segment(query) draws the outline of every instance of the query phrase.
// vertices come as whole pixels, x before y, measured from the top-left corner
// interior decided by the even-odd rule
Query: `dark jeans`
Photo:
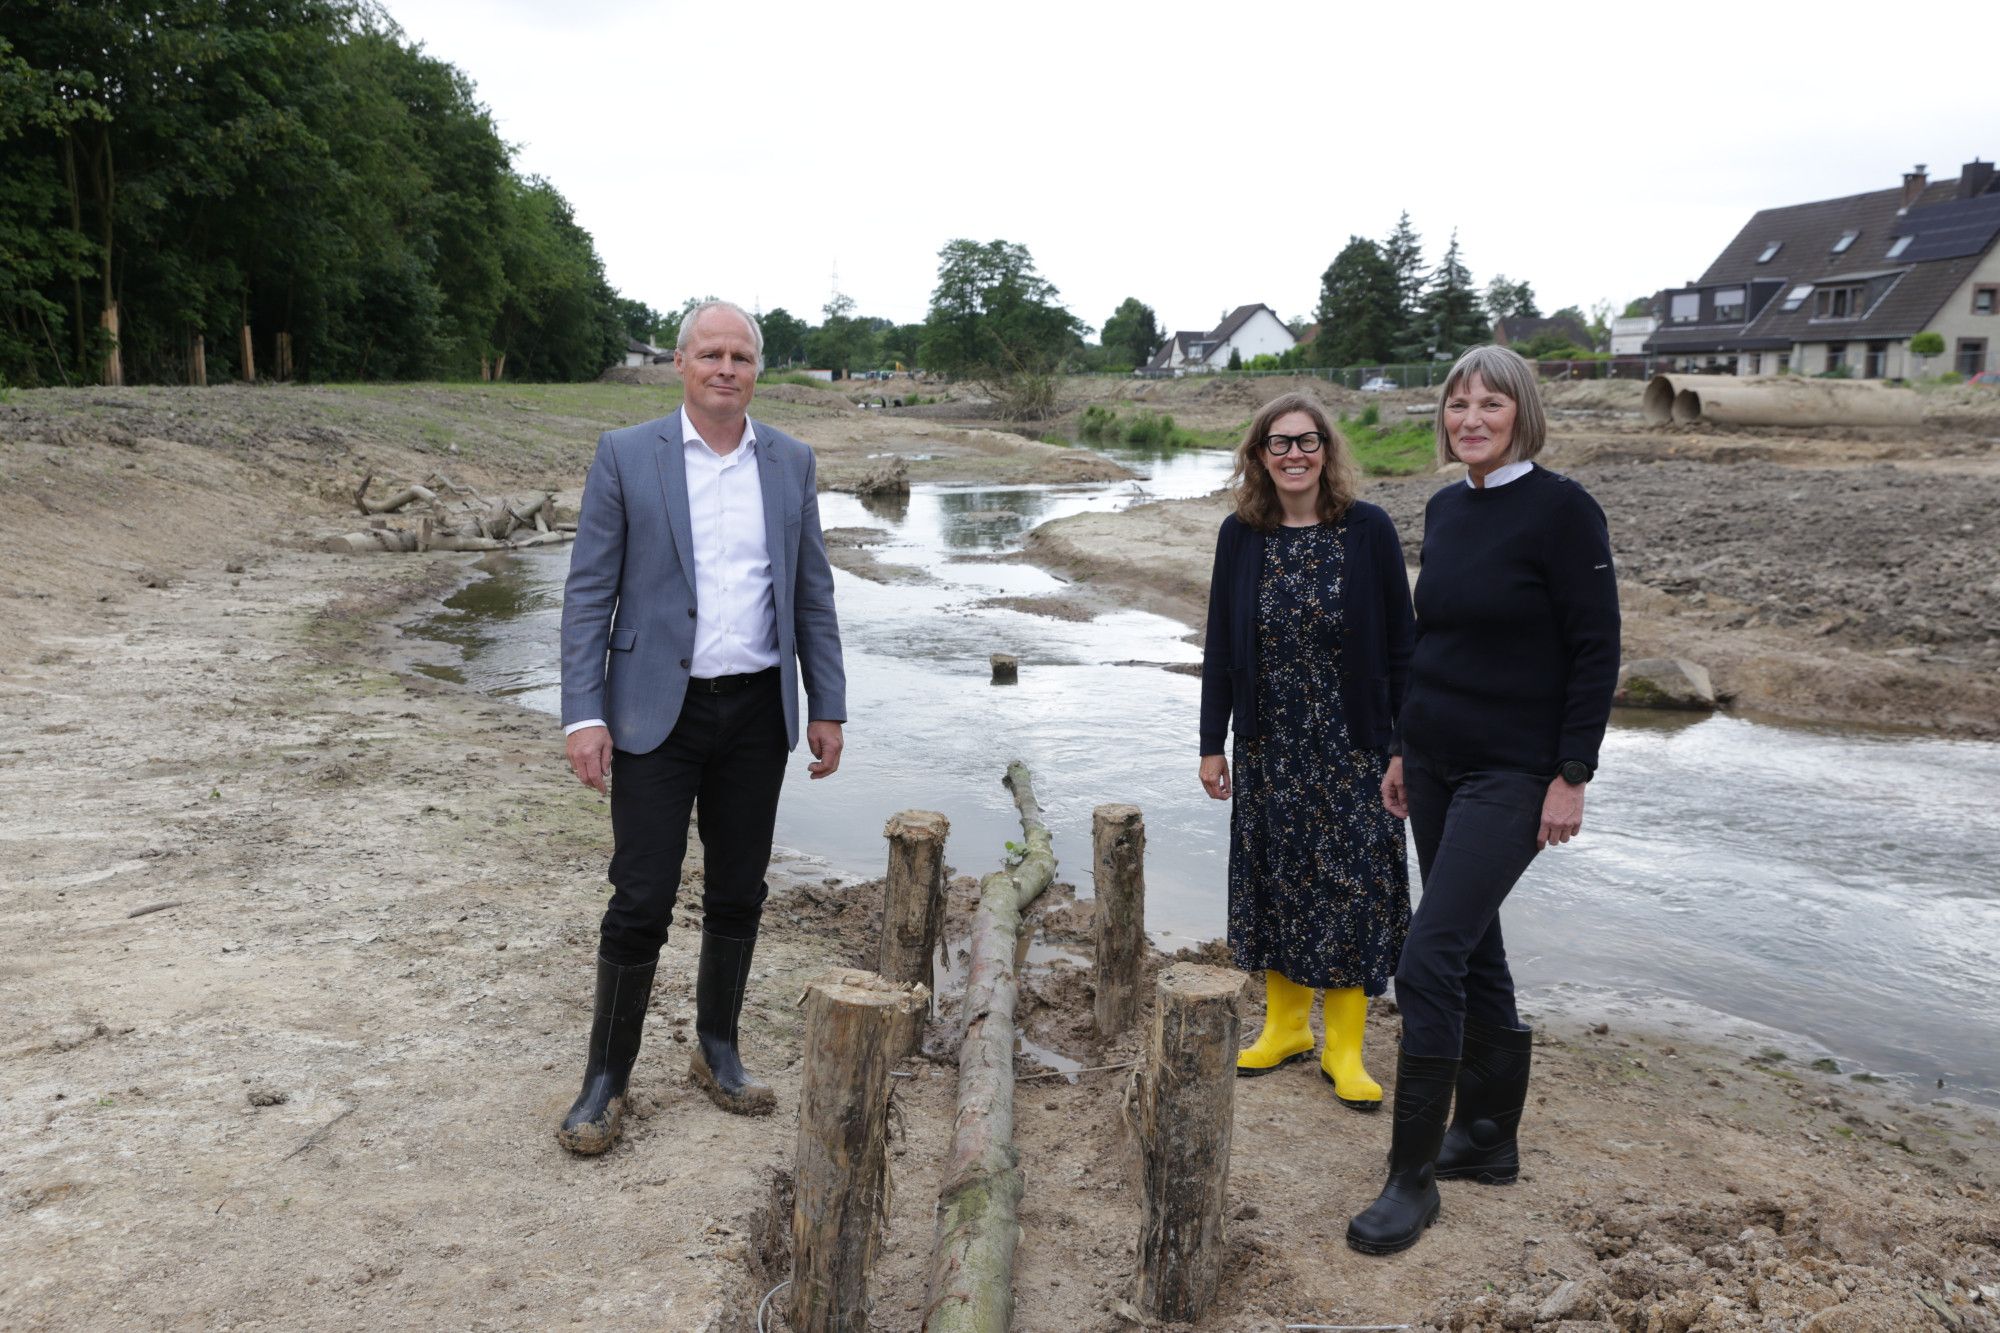
[[[1510,771],[1461,769],[1406,751],[1403,768],[1413,837],[1424,888],[1401,953],[1394,990],[1404,1023],[1402,1049],[1415,1056],[1458,1059],[1466,1018],[1511,1029],[1520,1026],[1498,915],[1500,906],[1536,854],[1542,808],[1552,776]]]
[[[671,734],[661,746],[645,755],[613,750],[610,803],[615,846],[608,877],[615,889],[601,924],[601,957],[627,967],[654,961],[667,938],[677,897],[691,809],[696,813],[704,855],[704,929],[736,939],[755,939],[767,890],[765,883],[779,794],[788,757],[778,671],[772,668],[732,694],[707,694],[692,685]]]

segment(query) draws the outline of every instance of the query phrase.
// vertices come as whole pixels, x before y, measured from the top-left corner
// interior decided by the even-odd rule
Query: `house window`
[[[1825,370],[1829,373],[1839,372],[1845,365],[1845,343],[1828,343],[1826,347],[1826,361]]]
[[[1832,245],[1830,253],[1837,255],[1845,253],[1853,244],[1860,234],[1858,230],[1851,229],[1844,232]]]
[[[1979,315],[1992,315],[1996,313],[1996,307],[2000,307],[2000,285],[1984,285],[1974,288],[1972,300],[1972,313]]]
[[[1815,295],[1814,319],[1836,319],[1859,318],[1863,311],[1863,297],[1865,289],[1859,285],[1818,289]]]
[[[1798,310],[1806,298],[1812,294],[1814,287],[1810,284],[1804,284],[1793,287],[1787,294],[1781,309],[1786,312],[1790,312]]]
[[[1768,243],[1755,262],[1759,264],[1764,264],[1769,262],[1775,257],[1782,247],[1782,241],[1773,241]]]
[[[1875,379],[1884,377],[1886,373],[1886,361],[1888,349],[1887,342],[1868,342],[1864,370],[1864,378]]]
[[[1716,292],[1714,296],[1714,316],[1717,321],[1726,322],[1740,321],[1743,316],[1745,297],[1745,289],[1723,289]]]
[[[1761,353],[1748,353],[1748,366],[1747,373],[1753,376],[1761,373]]]
[[[1967,379],[1983,373],[1986,368],[1987,341],[1983,339],[1962,338],[1957,341],[1955,369]]]
[[[1777,373],[1781,375],[1789,373],[1791,366],[1791,356],[1789,352],[1778,353]]]
[[[1909,245],[1913,238],[1909,236],[1901,236],[1896,239],[1886,253],[1886,258],[1894,259],[1900,256]]]
[[[1671,296],[1671,318],[1674,323],[1692,323],[1698,319],[1700,303],[1699,293],[1684,293]]]

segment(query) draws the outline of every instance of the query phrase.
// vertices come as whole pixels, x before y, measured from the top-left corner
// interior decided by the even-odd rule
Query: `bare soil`
[[[699,858],[654,997],[626,1141],[602,1159],[570,1159],[550,1132],[577,1088],[609,831],[603,803],[569,779],[549,720],[416,674],[394,624],[475,573],[466,556],[327,556],[310,543],[355,522],[344,497],[364,470],[405,481],[441,467],[482,491],[575,490],[597,431],[671,406],[653,386],[27,393],[0,407],[0,469],[16,556],[0,597],[0,924],[11,946],[0,964],[0,1217],[0,1327],[541,1327],[571,1323],[740,1332],[785,1271],[786,1182],[798,1096],[799,994],[812,975],[873,957],[880,886],[795,879],[776,885],[744,1018],[747,1058],[780,1093],[774,1118],[724,1116],[685,1080]],[[1543,1014],[1524,1181],[1509,1189],[1451,1185],[1440,1225],[1409,1255],[1370,1261],[1341,1244],[1344,1219],[1375,1193],[1389,1124],[1336,1105],[1310,1064],[1238,1084],[1227,1285],[1201,1330],[1250,1330],[1297,1322],[1651,1330],[2000,1328],[1996,1126],[1989,1112],[1908,1098],[1780,1052]],[[1119,1103],[1138,1033],[1100,1044],[1089,1030],[1089,907],[1060,886],[1035,913],[1042,947],[1024,982],[1023,1031],[1018,1138],[1028,1175],[1016,1328],[1121,1330],[1138,1215]],[[914,1329],[951,1109],[955,999],[947,1001],[896,1095],[901,1127],[873,1328]],[[827,431],[824,467],[865,459],[882,441]],[[1396,1019],[1386,1004],[1371,1017],[1370,1059],[1386,1078]],[[768,415],[818,445],[819,407],[779,402]],[[971,881],[957,880],[947,938],[962,947]],[[960,455],[970,476],[1013,463],[983,443]],[[1050,1078],[1056,1060],[1096,1071]]]

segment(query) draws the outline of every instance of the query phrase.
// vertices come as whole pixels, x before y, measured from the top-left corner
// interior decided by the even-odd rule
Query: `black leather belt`
[[[711,678],[690,677],[689,688],[692,692],[716,695],[731,694],[752,686],[776,675],[779,668],[771,667],[759,672]]]

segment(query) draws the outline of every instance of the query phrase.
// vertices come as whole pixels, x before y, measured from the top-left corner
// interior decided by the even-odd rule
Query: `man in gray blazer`
[[[659,954],[672,921],[691,810],[697,817],[704,850],[703,919],[692,1074],[713,1102],[736,1114],[769,1114],[776,1099],[743,1070],[736,1035],[763,903],[777,804],[788,753],[799,741],[798,682],[804,680],[811,778],[835,773],[842,752],[845,684],[831,576],[818,516],[815,457],[807,445],[746,415],[761,363],[762,335],[752,317],[730,303],[697,306],[684,321],[674,359],[684,384],[684,407],[671,417],[603,434],[586,482],[562,615],[562,711],[569,763],[580,782],[610,795],[614,845],[608,876],[615,890],[601,924],[594,1019],[582,1091],[558,1131],[559,1141],[578,1154],[599,1154],[615,1144]]]

